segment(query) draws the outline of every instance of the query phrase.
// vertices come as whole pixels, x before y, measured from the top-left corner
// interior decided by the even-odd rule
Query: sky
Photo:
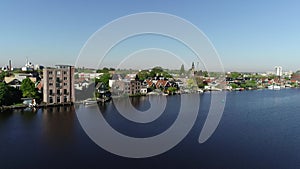
[[[211,0],[204,1],[198,0],[183,1],[175,0],[111,0],[107,1],[89,0],[68,0],[64,1],[56,0],[17,0],[1,0],[0,5],[0,66],[7,65],[8,60],[12,60],[13,66],[18,67],[23,66],[27,58],[35,64],[41,64],[47,66],[58,64],[68,64],[75,65],[77,57],[87,41],[94,33],[105,25],[118,18],[135,13],[148,12],[158,12],[172,14],[184,19],[192,23],[206,35],[215,48],[226,71],[248,71],[253,72],[272,71],[276,65],[282,66],[285,71],[300,69],[300,24],[299,20],[300,16],[300,1],[294,0],[283,0],[279,1],[273,0],[254,0],[250,1],[230,0],[223,1]],[[162,54],[168,52],[161,52],[153,51]]]

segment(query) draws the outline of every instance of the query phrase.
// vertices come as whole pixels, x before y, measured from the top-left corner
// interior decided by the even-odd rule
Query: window
[[[67,77],[64,77],[64,80],[67,80]]]
[[[67,83],[64,83],[64,86],[67,86]]]
[[[53,103],[53,98],[51,96],[49,99],[50,104],[51,103]]]
[[[53,78],[51,77],[49,77],[49,80],[53,80]]]
[[[68,73],[66,72],[65,70],[63,73],[64,75]]]
[[[67,89],[64,89],[64,94],[67,94]]]
[[[58,70],[56,74],[59,75],[62,73],[59,71]]]
[[[49,94],[52,95],[53,94],[53,90],[51,90],[53,89],[49,90]]]
[[[60,94],[60,90],[57,90],[57,94],[59,95]]]
[[[67,96],[64,96],[64,102],[67,102]]]
[[[51,74],[54,72],[50,71],[48,73],[49,75],[53,75]]]
[[[53,83],[49,83],[49,86],[53,86]]]
[[[57,97],[57,103],[60,103],[60,97]]]

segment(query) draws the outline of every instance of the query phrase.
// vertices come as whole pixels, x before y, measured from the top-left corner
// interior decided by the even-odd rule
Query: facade
[[[291,78],[291,81],[294,82],[300,82],[300,72],[297,72],[293,74]]]
[[[133,95],[141,93],[142,83],[140,81],[136,80],[128,80],[124,79],[126,80],[117,80],[112,84],[111,91],[114,96],[127,95]]]
[[[143,94],[147,94],[148,89],[146,87],[142,87],[140,90],[140,93]]]
[[[75,69],[73,66],[63,65],[57,65],[57,67],[55,68],[47,68],[43,69],[43,102],[50,104],[67,103],[71,103],[75,101],[74,79],[74,75]]]
[[[141,82],[137,80],[131,80],[130,83],[129,90],[129,94],[133,95],[136,94],[140,93],[141,86]]]

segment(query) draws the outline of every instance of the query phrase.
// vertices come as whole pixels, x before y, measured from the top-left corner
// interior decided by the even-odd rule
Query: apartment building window
[[[59,95],[60,94],[60,90],[57,90],[57,94]]]
[[[53,77],[49,77],[49,80],[53,80]]]
[[[65,75],[68,73],[65,71],[62,73]]]
[[[67,94],[67,89],[64,89],[64,94]]]
[[[49,97],[49,102],[52,103],[53,103],[53,98],[51,97]]]
[[[60,103],[60,97],[57,97],[57,103]]]
[[[64,83],[64,86],[67,86],[67,83]]]
[[[48,74],[51,75],[54,73],[51,71],[49,71]]]
[[[60,87],[60,78],[57,77],[56,80],[56,87]]]
[[[50,96],[51,95],[53,94],[53,90],[51,88],[49,91]]]
[[[53,86],[53,83],[49,83],[49,86]]]
[[[67,102],[67,96],[64,96],[64,102]]]
[[[64,77],[64,80],[67,80],[67,77]]]
[[[57,71],[56,74],[59,75],[62,73],[59,71]]]

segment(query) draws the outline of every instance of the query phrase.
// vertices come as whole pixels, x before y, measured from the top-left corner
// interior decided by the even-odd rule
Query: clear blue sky
[[[6,65],[10,58],[15,66],[21,66],[24,64],[27,56],[34,64],[53,65],[57,63],[70,64],[74,64],[81,48],[89,37],[100,28],[111,21],[125,15],[141,12],[160,12],[173,14],[186,19],[191,22],[204,32],[215,46],[218,52],[226,70],[249,71],[260,71],[273,70],[274,66],[279,65],[283,66],[284,70],[296,70],[300,68],[300,1],[284,0],[279,1],[273,0],[254,0],[250,1],[232,0],[220,1],[212,0],[202,1],[198,0],[190,1],[166,0],[111,0],[107,1],[89,0],[83,0],[79,1],[73,0],[66,1],[54,0],[44,1],[46,0],[1,0],[0,5],[0,66]]]

